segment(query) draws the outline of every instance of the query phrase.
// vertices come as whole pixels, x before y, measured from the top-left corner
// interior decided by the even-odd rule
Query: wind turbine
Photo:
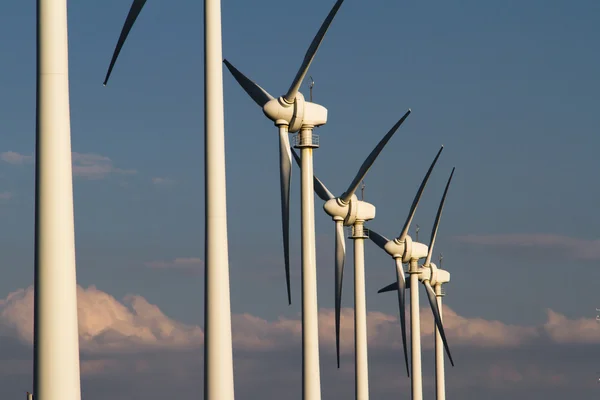
[[[300,132],[296,138],[296,147],[301,149],[301,198],[302,246],[302,315],[303,343],[303,399],[317,400],[321,398],[319,354],[318,317],[314,216],[313,149],[318,147],[317,136],[313,134],[313,128],[326,124],[327,118],[327,111],[325,107],[305,100],[299,89],[303,80],[328,28],[343,2],[338,0],[334,5],[314,38],[294,79],[286,94],[276,98],[244,75],[228,61],[223,61],[236,80],[279,130],[280,180],[285,264],[288,301],[291,305],[289,266],[289,198],[291,174],[291,154],[288,133]]]
[[[345,243],[343,226],[352,226],[352,238],[354,242],[354,283],[355,305],[355,361],[356,399],[365,400],[369,398],[368,385],[367,328],[364,265],[364,240],[367,236],[364,228],[364,222],[371,220],[375,217],[375,206],[358,199],[355,193],[370,168],[382,150],[411,112],[410,108],[380,141],[363,163],[358,172],[346,191],[338,197],[334,196],[318,178],[314,176],[314,187],[317,194],[325,203],[323,207],[326,213],[331,216],[335,224],[335,234],[336,238],[335,247],[335,316],[337,365],[340,366],[340,316],[343,273],[345,258]],[[299,166],[301,160],[292,148],[292,153]]]
[[[418,279],[425,286],[427,293],[429,302],[434,316],[436,376],[436,398],[439,400],[445,400],[445,382],[444,359],[444,352],[443,347],[445,346],[452,365],[454,365],[448,347],[443,327],[442,312],[442,297],[444,293],[442,289],[442,284],[450,282],[450,273],[438,267],[431,261],[438,228],[446,197],[455,169],[454,167],[446,185],[442,199],[440,203],[432,231],[427,257],[425,262],[419,269]],[[399,289],[397,283],[393,283],[377,291],[380,293],[397,290]],[[407,285],[406,289],[410,289],[410,285]],[[440,256],[440,267],[442,258]]]
[[[310,207],[304,199],[305,195],[312,198],[312,189],[305,185],[305,180],[310,181],[309,185],[312,185],[312,149],[318,147],[317,137],[313,133],[313,128],[324,125],[327,120],[327,109],[320,105],[307,101],[299,90],[325,34],[344,0],[338,0],[334,5],[318,31],[305,55],[304,59],[290,87],[286,93],[278,98],[274,97],[261,87],[249,79],[225,59],[224,63],[237,81],[258,106],[262,108],[264,114],[279,128],[280,182],[283,237],[285,266],[288,303],[291,304],[291,297],[289,263],[289,204],[291,173],[291,157],[288,133],[298,132],[296,147],[302,148],[302,160],[306,162],[306,166],[302,166],[302,205],[303,225],[308,229],[303,234],[303,246],[313,247],[312,250],[303,251],[303,257],[310,258],[309,253],[314,253],[314,239],[307,236],[309,227],[313,226],[310,230],[314,232],[314,204]],[[303,265],[303,275],[308,272]],[[312,86],[310,86],[311,97],[312,99]],[[311,171],[308,176],[308,167]]]
[[[415,197],[401,233],[397,238],[390,240],[370,229],[369,237],[372,241],[385,251],[395,260],[396,268],[399,309],[406,368],[408,373],[408,357],[406,347],[406,329],[404,303],[405,305],[405,290],[406,284],[402,262],[409,262],[410,286],[417,287],[419,270],[418,260],[427,257],[428,249],[426,245],[412,240],[408,233],[413,218],[419,201],[432,171],[443,149],[442,145],[422,182]],[[411,295],[411,338],[412,372],[411,383],[413,400],[422,400],[422,395],[421,346],[420,339],[419,298],[417,290],[412,290]]]
[[[226,200],[223,93],[222,72],[221,9],[220,0],[204,0],[204,46],[205,62],[204,81],[205,129],[205,247],[205,303],[204,376],[204,399],[209,400],[234,400],[234,392],[229,275]],[[118,40],[104,83],[106,85],[121,49],[134,23],[147,0],[134,0]]]
[[[77,302],[76,264],[74,230],[69,91],[67,1],[63,0],[37,0],[37,82],[35,204],[34,315],[34,392],[39,400],[81,400]]]

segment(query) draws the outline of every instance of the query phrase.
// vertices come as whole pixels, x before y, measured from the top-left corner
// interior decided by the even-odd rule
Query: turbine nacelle
[[[263,113],[278,126],[283,125],[288,126],[288,132],[292,133],[297,132],[303,127],[314,127],[324,125],[327,121],[327,109],[324,107],[315,103],[307,102],[302,94],[299,91],[291,104],[282,96],[276,99],[269,100],[263,107]]]
[[[416,260],[427,257],[428,247],[421,243],[413,241],[409,235],[406,235],[403,241],[398,238],[389,241],[385,244],[384,249],[386,252],[394,258],[401,258],[403,263],[411,262],[412,258]]]
[[[345,202],[340,198],[329,199],[323,206],[325,212],[332,217],[333,221],[343,221],[344,226],[352,226],[357,221],[362,221],[362,222],[374,219],[375,215],[375,206],[366,202],[358,200],[357,196],[353,194],[349,201]]]
[[[440,284],[448,283],[450,280],[450,274],[448,271],[438,268],[434,263],[430,263],[428,267],[424,265],[419,268],[419,281],[429,280],[431,285],[434,286],[439,283]]]

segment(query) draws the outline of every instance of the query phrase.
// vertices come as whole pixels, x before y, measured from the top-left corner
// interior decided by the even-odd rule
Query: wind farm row
[[[314,57],[344,0],[337,0],[313,39],[295,76],[286,92],[276,98],[222,57],[220,0],[205,0],[205,185],[206,207],[205,251],[204,398],[208,400],[234,400],[234,389],[228,259],[224,140],[223,63],[237,82],[275,126],[278,133],[283,254],[288,304],[292,303],[290,276],[290,194],[293,158],[300,170],[301,198],[302,399],[321,400],[321,395],[315,231],[315,193],[323,202],[323,210],[334,222],[335,325],[337,364],[340,368],[340,319],[346,250],[345,226],[351,229],[350,238],[353,242],[354,281],[355,397],[360,400],[369,399],[368,343],[364,243],[369,239],[393,259],[397,279],[379,292],[397,292],[403,349],[403,359],[411,384],[411,399],[421,400],[423,396],[419,299],[419,285],[424,286],[435,322],[436,388],[437,399],[445,399],[444,351],[454,366],[444,329],[442,315],[442,285],[450,282],[450,273],[432,262],[433,251],[444,205],[454,173],[452,169],[441,199],[428,244],[411,239],[409,231],[424,190],[444,147],[440,148],[424,177],[398,235],[390,239],[368,228],[376,216],[376,206],[357,197],[356,192],[379,155],[410,116],[411,110],[406,111],[369,153],[345,191],[336,197],[314,173],[312,160],[320,144],[314,129],[328,123],[328,112],[324,106],[306,100],[300,90]],[[70,146],[66,0],[40,0],[38,4],[38,119],[36,153],[36,218],[34,394],[37,400],[79,400],[81,396],[79,372],[72,181]],[[147,0],[134,0],[118,40],[104,81],[107,85],[125,42]],[[406,290],[410,290],[410,350],[409,354],[405,310]],[[295,134],[292,147],[289,134]]]

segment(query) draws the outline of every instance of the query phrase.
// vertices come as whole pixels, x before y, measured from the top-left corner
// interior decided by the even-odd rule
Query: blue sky
[[[600,4],[594,1],[461,2],[360,2],[347,0],[339,11],[308,73],[315,79],[314,100],[329,110],[328,124],[318,129],[321,145],[315,154],[315,172],[336,195],[344,190],[373,146],[409,107],[413,112],[367,174],[365,199],[377,206],[377,216],[368,226],[387,236],[398,235],[417,187],[441,143],[446,145],[415,217],[422,238],[428,237],[445,181],[453,166],[457,167],[441,224],[435,253],[444,253],[444,266],[452,275],[445,300],[458,315],[522,326],[544,325],[548,308],[570,319],[593,318],[600,301],[598,293],[600,249],[598,239],[600,188],[596,183],[598,138],[596,118],[600,88],[598,51]],[[148,2],[130,35],[107,87],[101,85],[130,2],[110,0],[102,2],[69,2],[69,30],[72,143],[79,174],[74,178],[78,273],[80,286],[93,286],[119,299],[128,294],[140,295],[175,320],[194,325],[202,323],[203,193],[203,2]],[[232,312],[247,313],[272,321],[279,317],[294,318],[300,311],[299,169],[294,168],[292,180],[292,307],[286,301],[280,228],[277,130],[224,69],[225,111]],[[333,3],[310,0],[294,5],[272,0],[231,1],[223,3],[223,53],[234,65],[276,97],[288,89],[309,43]],[[13,2],[0,12],[0,53],[4,55],[0,77],[0,152],[32,156],[35,144],[35,5],[31,2]],[[14,155],[0,161],[0,251],[4,275],[0,283],[1,297],[33,283],[33,164]],[[396,316],[394,299],[375,292],[395,278],[392,261],[370,242],[366,246],[368,310]],[[333,307],[333,224],[316,198],[317,257],[319,274],[319,303],[322,308]],[[351,241],[347,241],[348,254],[343,306],[353,306]],[[301,90],[308,96],[307,81]]]

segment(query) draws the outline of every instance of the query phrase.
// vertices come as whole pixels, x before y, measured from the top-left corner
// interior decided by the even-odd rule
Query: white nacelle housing
[[[343,220],[345,226],[352,226],[357,221],[366,221],[374,219],[375,215],[375,208],[372,204],[358,200],[356,195],[353,195],[348,203],[344,203],[340,198],[331,199],[326,202],[323,207],[326,213],[331,216],[335,220]]]
[[[419,280],[422,282],[429,279],[431,286],[435,285],[439,283],[442,284],[450,282],[450,273],[445,270],[437,268],[437,267],[434,263],[430,263],[430,267],[421,266],[419,269]]]
[[[320,105],[305,101],[304,96],[298,91],[293,103],[288,103],[282,96],[276,99],[272,99],[263,106],[263,111],[265,115],[277,125],[287,125],[290,133],[298,132],[304,126],[311,127],[324,125],[327,120],[327,109]]]
[[[412,259],[418,260],[419,259],[426,258],[428,253],[428,246],[424,244],[417,242],[413,242],[412,245],[412,250],[411,254],[406,254],[406,258],[408,258],[407,262],[411,260]]]

